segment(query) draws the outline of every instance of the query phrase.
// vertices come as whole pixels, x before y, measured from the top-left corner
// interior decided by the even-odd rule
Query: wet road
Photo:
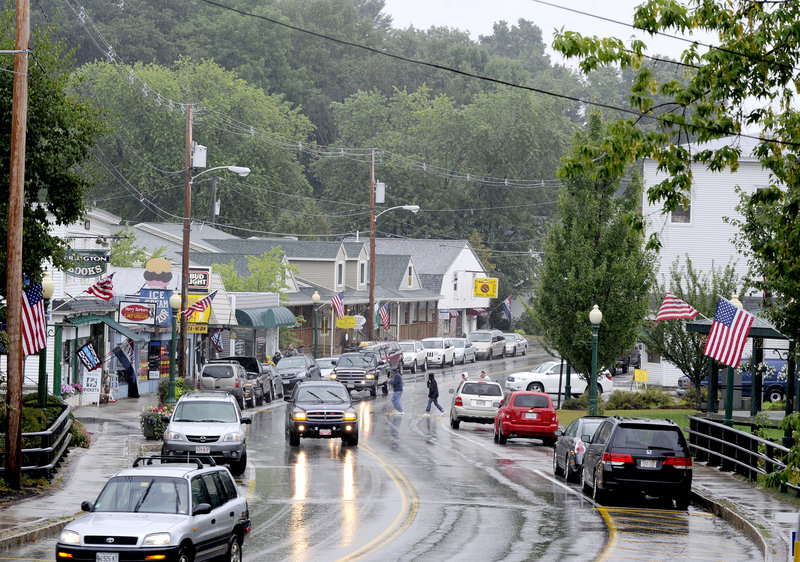
[[[244,547],[244,560],[414,560],[418,559],[469,560],[648,559],[752,560],[761,558],[759,551],[725,522],[694,507],[682,512],[652,499],[598,507],[574,485],[567,486],[552,477],[552,451],[538,441],[512,440],[505,447],[494,444],[490,425],[462,423],[459,430],[451,430],[447,416],[423,415],[426,402],[425,373],[406,374],[402,401],[406,415],[396,415],[387,396],[360,394],[360,446],[344,448],[339,440],[303,440],[298,448],[289,447],[283,433],[285,405],[277,402],[250,412],[253,419],[248,436],[249,468],[239,483],[247,490],[253,527]],[[434,370],[440,387],[440,400],[447,413],[459,372],[467,369],[473,379],[483,367],[495,380],[504,381],[504,374],[541,361],[544,357],[530,356]],[[8,559],[53,559],[53,540],[20,550]]]

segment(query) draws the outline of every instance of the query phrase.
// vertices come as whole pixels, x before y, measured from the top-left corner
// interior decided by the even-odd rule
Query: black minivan
[[[692,477],[692,464],[691,455],[680,427],[671,420],[665,420],[614,416],[604,420],[595,432],[584,455],[581,476],[581,485],[584,492],[591,492],[594,500],[600,502],[612,492],[619,494],[646,494],[652,496],[674,499],[677,508],[683,510],[688,509]]]

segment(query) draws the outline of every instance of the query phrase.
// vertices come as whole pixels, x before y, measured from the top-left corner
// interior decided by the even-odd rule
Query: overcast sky
[[[688,44],[679,40],[661,37],[652,38],[629,27],[539,3],[533,0],[385,0],[385,12],[392,15],[394,28],[404,29],[412,25],[416,28],[425,30],[433,26],[442,26],[469,31],[472,38],[477,40],[479,35],[491,35],[494,22],[504,20],[510,25],[515,24],[520,17],[531,21],[542,30],[544,40],[554,62],[564,62],[560,58],[552,57],[553,30],[563,27],[567,30],[604,36],[615,36],[627,41],[631,36],[636,35],[644,40],[648,47],[648,54],[663,54],[676,58]],[[644,0],[551,0],[555,4],[609,19],[632,23],[634,6],[641,4]]]

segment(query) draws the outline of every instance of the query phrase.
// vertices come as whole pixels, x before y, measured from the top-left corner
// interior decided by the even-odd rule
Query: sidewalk
[[[56,475],[63,480],[49,494],[0,506],[0,548],[11,548],[42,537],[54,536],[77,514],[81,514],[80,505],[83,500],[94,500],[109,477],[120,470],[131,466],[137,456],[156,453],[160,450],[160,441],[145,441],[139,426],[139,415],[142,408],[155,403],[156,397],[152,395],[136,399],[124,399],[114,403],[98,406],[82,406],[74,410],[75,417],[81,420],[92,435],[92,446],[88,449],[73,448]],[[693,501],[735,525],[763,550],[765,560],[785,561],[790,559],[790,532],[797,528],[800,507],[754,485],[739,477],[698,464],[693,467]]]

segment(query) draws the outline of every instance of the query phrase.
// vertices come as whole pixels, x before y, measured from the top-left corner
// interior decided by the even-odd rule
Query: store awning
[[[251,327],[258,329],[268,329],[280,327],[291,327],[296,325],[296,319],[292,312],[287,308],[282,306],[246,309],[236,309],[236,319],[240,326]]]
[[[468,315],[475,316],[488,316],[489,314],[488,310],[483,308],[468,308],[466,311]]]
[[[459,311],[454,309],[450,309],[449,312],[449,317],[451,318],[455,318],[459,317]]]
[[[95,324],[99,322],[104,323],[114,330],[135,342],[140,343],[149,341],[149,335],[139,334],[128,328],[122,325],[109,316],[92,314],[90,315],[72,317],[68,318],[69,323],[75,326],[80,326],[88,324]]]

